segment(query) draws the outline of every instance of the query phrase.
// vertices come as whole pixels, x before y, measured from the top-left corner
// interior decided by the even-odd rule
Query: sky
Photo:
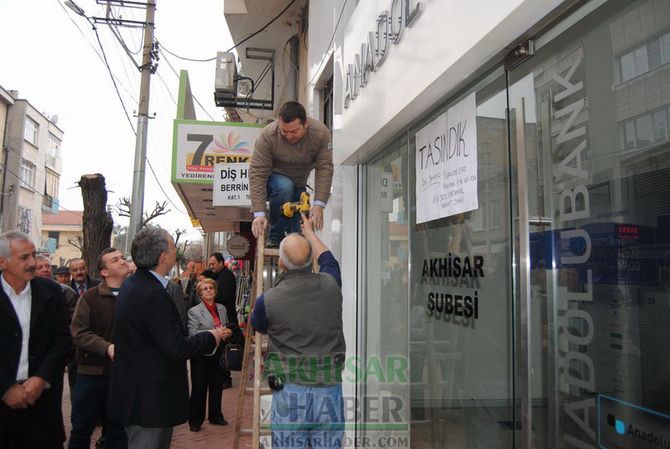
[[[115,205],[120,197],[131,197],[135,145],[135,136],[117,95],[94,32],[88,21],[65,6],[65,0],[0,0],[0,85],[6,90],[18,90],[20,96],[49,117],[57,115],[59,128],[65,132],[61,147],[62,168],[58,198],[63,209],[83,210],[81,191],[75,184],[83,174],[100,173],[105,176],[108,193],[108,205]],[[172,123],[176,114],[178,79],[168,63],[178,72],[183,69],[188,70],[193,94],[206,110],[196,105],[197,119],[223,121],[223,109],[215,107],[213,98],[215,62],[189,62],[170,55],[168,51],[187,58],[204,59],[215,57],[217,51],[225,51],[233,45],[223,14],[223,0],[200,0],[194,1],[156,0],[155,36],[163,48],[156,73],[151,77],[150,114],[156,113],[156,118],[149,121],[147,156],[167,197],[146,165],[144,209],[151,210],[156,201],[168,201],[169,213],[152,221],[168,230],[185,229],[189,232],[181,239],[199,239],[199,231],[193,228],[183,205],[170,182],[172,142]],[[97,24],[98,34],[134,128],[141,75],[106,24]],[[142,28],[119,28],[121,35],[139,65],[141,61]],[[89,17],[104,17],[106,8],[92,0],[74,0]],[[132,20],[144,20],[144,9],[113,7],[114,16]],[[127,225],[128,219],[114,214],[114,224]]]

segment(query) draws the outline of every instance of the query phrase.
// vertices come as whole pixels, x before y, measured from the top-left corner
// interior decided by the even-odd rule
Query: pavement
[[[233,445],[240,380],[240,372],[233,372],[233,387],[224,390],[222,404],[224,417],[230,423],[226,426],[211,425],[207,420],[203,425],[202,430],[198,432],[191,432],[187,424],[183,424],[174,428],[171,449],[232,449]],[[69,438],[71,430],[71,409],[70,392],[66,374],[64,381],[64,389],[62,407],[65,425],[66,438]],[[242,428],[250,427],[252,412],[252,396],[248,394],[245,398],[245,403]],[[251,448],[251,437],[243,435],[240,439],[239,448]],[[95,449],[95,442],[100,436],[100,426],[95,431],[91,443],[91,448]],[[67,439],[64,447],[67,448]]]

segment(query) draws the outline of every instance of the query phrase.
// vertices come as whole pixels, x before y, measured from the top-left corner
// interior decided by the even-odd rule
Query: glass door
[[[511,215],[506,82],[504,69],[500,66],[458,96],[424,118],[409,130],[410,170],[410,185],[416,185],[418,142],[416,136],[446,113],[450,114],[475,94],[475,124],[469,121],[467,126],[475,125],[477,148],[477,206],[475,210],[417,223],[417,195],[423,195],[421,188],[411,189],[410,234],[410,253],[409,342],[411,447],[417,449],[511,449],[514,444],[515,429],[513,379],[513,308]],[[452,164],[450,170],[459,168]]]
[[[590,1],[556,27],[536,40],[536,54],[508,73],[509,124],[514,173],[514,222],[518,328],[517,379],[521,430],[516,448],[613,448],[670,447],[670,246],[670,2],[649,0],[635,1]]]

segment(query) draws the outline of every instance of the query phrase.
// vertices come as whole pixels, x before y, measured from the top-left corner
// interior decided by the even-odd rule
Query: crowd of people
[[[71,392],[71,430],[68,449],[89,448],[96,425],[102,427],[102,436],[98,445],[108,449],[122,448],[169,447],[173,426],[188,421],[193,432],[202,428],[207,408],[209,424],[227,425],[222,412],[222,391],[232,385],[231,374],[218,368],[225,341],[242,337],[235,312],[236,278],[226,266],[222,253],[213,253],[209,259],[209,269],[197,274],[195,261],[189,261],[181,278],[167,279],[176,261],[176,249],[171,236],[162,229],[146,228],[138,233],[132,245],[132,261],[114,247],[103,250],[95,263],[100,279],[91,278],[88,264],[81,258],[71,260],[67,266],[54,269],[47,256],[38,254],[29,236],[16,230],[0,235],[0,263],[2,287],[0,291],[0,391],[0,448],[62,448],[66,439],[62,412],[63,384],[66,368]],[[190,359],[191,384],[189,389],[186,363]]]
[[[95,426],[101,423],[104,448],[169,449],[174,425],[188,422],[192,432],[199,432],[207,416],[210,425],[227,425],[221,409],[222,390],[232,385],[231,375],[220,363],[224,342],[234,339],[245,345],[236,310],[236,281],[221,253],[212,253],[207,260],[208,269],[198,273],[194,261],[188,263],[183,277],[167,279],[178,258],[173,238],[163,229],[148,227],[138,233],[131,244],[131,261],[117,248],[104,249],[95,261],[100,280],[91,278],[86,260],[76,258],[53,272],[48,257],[38,255],[30,236],[15,230],[0,235],[0,399],[0,449],[63,449],[65,437],[62,409],[64,372],[67,365],[72,405],[72,428],[68,449],[89,448]],[[303,105],[288,101],[278,110],[278,120],[266,126],[256,144],[250,163],[250,184],[253,214],[252,233],[259,238],[268,229],[268,247],[278,247],[280,275],[276,285],[258,298],[251,317],[254,330],[268,335],[269,347],[265,362],[268,382],[272,392],[272,447],[341,447],[344,419],[341,378],[346,348],[342,327],[342,300],[340,267],[333,254],[314,233],[323,227],[323,212],[329,197],[333,173],[331,135],[327,127],[307,115]],[[279,212],[283,203],[299,199],[313,168],[315,172],[315,190],[309,218],[304,214],[286,218]],[[191,362],[191,384],[189,390],[186,360]],[[269,204],[269,223],[266,217],[266,200]],[[318,273],[312,270],[314,261],[319,265]]]

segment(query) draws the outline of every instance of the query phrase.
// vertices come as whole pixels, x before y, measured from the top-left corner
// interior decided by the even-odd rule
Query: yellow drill
[[[302,192],[300,196],[300,202],[287,202],[282,205],[282,213],[285,217],[289,218],[293,217],[294,213],[300,213],[302,212],[309,216],[310,204],[310,195],[306,192]]]

